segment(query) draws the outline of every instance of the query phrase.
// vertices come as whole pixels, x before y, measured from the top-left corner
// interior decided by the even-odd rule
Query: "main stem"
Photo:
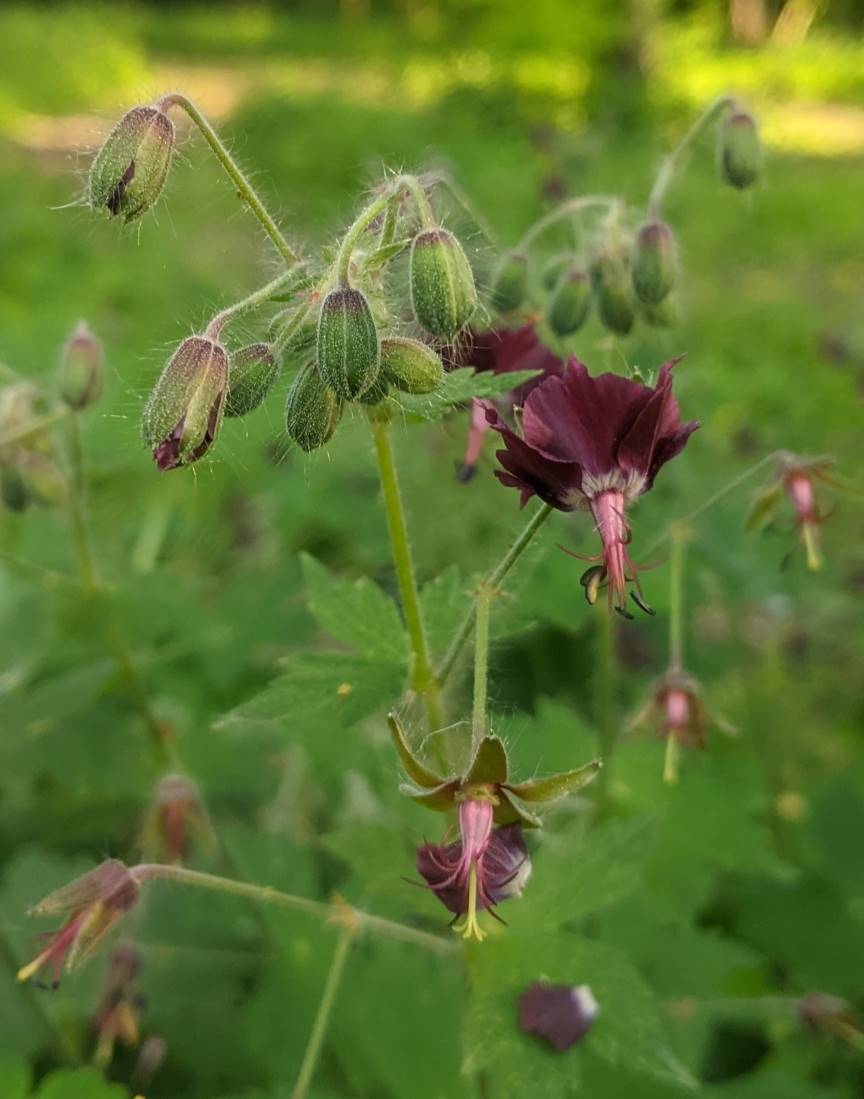
[[[91,595],[96,591],[98,584],[96,570],[91,550],[86,517],[86,504],[84,496],[83,461],[79,426],[77,413],[70,417],[68,435],[70,471],[69,482],[69,509],[72,526],[72,530],[82,585],[86,593]]]
[[[384,502],[391,549],[412,655],[410,682],[412,688],[423,701],[431,733],[443,727],[445,723],[439,685],[432,666],[416,581],[407,528],[394,457],[389,422],[370,420]]]
[[[663,200],[674,175],[681,157],[686,150],[717,117],[726,109],[734,106],[735,100],[729,96],[721,96],[710,104],[688,130],[678,144],[662,163],[648,199],[648,212],[651,217],[659,216]]]
[[[346,963],[355,935],[355,929],[346,923],[342,928],[337,942],[325,985],[295,1085],[291,1093],[291,1099],[304,1099],[313,1078]]]
[[[496,594],[494,590],[482,581],[475,597],[476,620],[475,625],[475,651],[471,739],[472,743],[472,760],[476,754],[487,732],[488,661],[489,649],[489,632],[491,603]]]
[[[298,262],[300,256],[289,244],[248,178],[242,171],[213,127],[191,100],[181,93],[170,93],[159,100],[159,108],[165,112],[173,106],[179,106],[197,127],[236,187],[238,196],[244,200],[271,240],[285,263],[290,266]]]
[[[245,298],[222,310],[214,316],[208,324],[204,334],[207,338],[218,339],[225,325],[238,316],[267,302],[291,277],[291,272],[284,272]]]
[[[523,252],[527,250],[533,242],[560,220],[593,207],[610,208],[620,203],[620,199],[614,196],[594,195],[588,195],[568,200],[537,221],[523,236],[517,245],[517,250]]]
[[[597,629],[596,634],[594,695],[595,720],[597,732],[598,754],[603,761],[603,768],[598,777],[598,809],[602,812],[608,804],[610,776],[610,762],[616,739],[614,720],[614,684],[615,662],[614,637],[614,618],[606,606],[598,601],[595,612]]]

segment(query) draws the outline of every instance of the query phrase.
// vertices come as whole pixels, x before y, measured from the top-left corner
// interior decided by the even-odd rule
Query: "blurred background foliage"
[[[637,0],[615,4],[594,0],[310,0],[306,4],[18,4],[0,8],[0,359],[25,376],[49,382],[61,342],[82,315],[104,340],[109,367],[106,397],[86,418],[85,455],[97,562],[155,710],[175,731],[178,757],[204,790],[220,851],[194,853],[194,864],[324,898],[335,888],[371,910],[435,930],[445,913],[410,885],[413,846],[441,823],[400,800],[381,716],[401,685],[398,665],[347,646],[337,578],[310,612],[298,550],[317,558],[338,578],[367,576],[394,592],[367,430],[358,420],[309,460],[284,446],[279,396],[251,419],[228,423],[213,458],[191,472],[158,477],[137,438],[141,402],[171,347],[217,308],[257,286],[272,271],[265,245],[202,146],[185,130],[165,202],[132,233],[90,216],[79,201],[90,152],[123,108],[178,86],[214,117],[295,238],[326,246],[383,166],[446,167],[508,245],[560,195],[615,190],[639,206],[661,158],[712,95],[739,92],[759,117],[769,153],[763,184],[742,197],[717,183],[710,139],[694,151],[668,205],[682,248],[684,323],[612,344],[594,322],[569,345],[595,369],[645,366],[686,349],[677,384],[683,411],[704,426],[634,517],[641,545],[775,447],[835,455],[844,474],[860,478],[864,370],[862,172],[864,165],[864,13],[854,0]],[[859,849],[864,820],[861,669],[864,520],[859,502],[843,497],[825,530],[827,569],[809,576],[797,554],[783,570],[792,524],[745,535],[746,487],[700,520],[687,571],[688,662],[713,706],[742,731],[685,760],[677,788],[660,782],[662,744],[624,737],[609,768],[617,816],[587,833],[577,806],[558,810],[535,847],[536,877],[505,932],[470,955],[471,997],[459,971],[408,946],[365,940],[350,959],[314,1096],[425,1097],[703,1094],[731,1099],[851,1099],[864,1089],[859,1037],[801,1029],[797,998],[820,989],[864,1009],[864,886]],[[6,1097],[120,1099],[136,1056],[122,1049],[108,1072],[116,1086],[74,1066],[90,1059],[104,956],[52,993],[16,986],[13,972],[33,951],[28,905],[102,856],[131,857],[158,772],[144,726],[106,649],[95,610],[80,594],[66,515],[38,508],[0,515],[0,1075]],[[333,949],[334,931],[308,918],[164,888],[154,893],[133,930],[143,952],[144,1033],[167,1042],[147,1099],[276,1099],[289,1095]],[[554,543],[591,552],[587,522],[556,517],[524,561],[497,618],[491,689],[496,724],[523,774],[576,765],[593,754],[594,618],[580,598],[577,566]],[[434,604],[433,645],[442,651],[475,575],[507,546],[520,521],[515,500],[491,478],[491,448],[473,485],[453,481],[467,425],[461,413],[437,426],[399,429],[398,449],[420,575]],[[515,995],[538,975],[593,985],[603,1014],[584,1046],[557,1058],[515,1031]],[[665,564],[645,576],[658,616],[617,630],[616,715],[622,726],[665,663]],[[466,704],[467,666],[450,699],[455,717]]]

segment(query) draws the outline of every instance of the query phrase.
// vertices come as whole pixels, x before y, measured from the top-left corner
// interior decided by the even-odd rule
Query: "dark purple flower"
[[[682,451],[699,422],[682,423],[672,388],[671,371],[677,359],[663,364],[655,387],[609,373],[592,378],[584,365],[571,358],[563,375],[542,380],[526,398],[521,419],[521,436],[504,423],[494,406],[486,404],[487,421],[502,435],[506,448],[496,453],[503,470],[495,471],[502,484],[519,489],[522,506],[533,494],[562,512],[583,508],[591,511],[602,542],[602,553],[592,560],[600,561],[581,578],[589,602],[595,602],[600,585],[608,581],[610,605],[626,617],[627,584],[635,584],[634,600],[646,610],[635,568],[626,549],[631,537],[625,509],[637,497],[650,490],[661,467]]]
[[[546,1039],[555,1050],[563,1053],[588,1033],[599,1010],[598,1005],[588,985],[571,986],[534,982],[525,989],[519,1000],[520,1028],[527,1033],[534,1033]]]
[[[520,895],[531,873],[531,863],[520,825],[515,823],[492,829],[492,803],[471,799],[460,804],[460,839],[448,846],[425,843],[417,850],[417,869],[444,906],[458,917],[464,917],[463,922],[453,925],[467,938],[475,937],[479,942],[486,936],[477,920],[477,911],[490,909],[505,900]]]

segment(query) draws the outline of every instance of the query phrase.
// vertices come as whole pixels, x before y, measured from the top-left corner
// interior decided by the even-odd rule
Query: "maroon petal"
[[[649,468],[644,491],[649,490],[653,485],[656,476],[662,466],[682,452],[692,434],[702,425],[697,421],[690,421],[679,426],[673,434],[659,440],[654,452]]]
[[[588,986],[571,986],[534,982],[525,989],[519,1000],[519,1010],[520,1026],[523,1031],[536,1034],[546,1039],[555,1050],[564,1052],[585,1036],[589,1031],[598,1011],[598,1006]]]

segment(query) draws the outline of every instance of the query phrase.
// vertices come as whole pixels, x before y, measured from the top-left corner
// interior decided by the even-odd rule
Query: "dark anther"
[[[594,565],[585,571],[580,578],[580,584],[586,589],[596,574],[603,571],[603,566],[599,565]]]
[[[634,616],[623,606],[616,605],[615,608],[616,612],[623,618],[630,620],[634,620]]]
[[[456,472],[456,479],[458,483],[466,484],[473,480],[476,474],[477,470],[476,464],[468,463],[457,465]]]
[[[640,593],[631,590],[630,595],[633,600],[640,609],[650,616],[655,616],[656,612],[650,605],[646,603]]]

